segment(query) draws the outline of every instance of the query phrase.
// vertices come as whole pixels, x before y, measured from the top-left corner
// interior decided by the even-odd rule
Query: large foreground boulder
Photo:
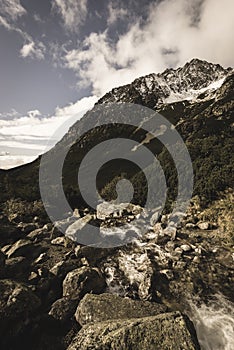
[[[178,312],[173,312],[150,317],[122,320],[108,321],[85,325],[78,333],[69,346],[67,350],[86,350],[90,349],[103,350],[127,350],[131,349],[138,350],[160,350],[164,349],[171,350],[196,350],[200,349],[196,336],[195,330],[189,320]]]
[[[167,307],[161,304],[144,301],[136,301],[129,298],[123,298],[109,293],[105,293],[100,295],[87,294],[80,302],[78,307],[76,311],[75,317],[78,323],[83,326],[88,323],[93,323],[116,319],[121,319],[140,318],[148,316],[154,316],[163,313],[167,312]]]

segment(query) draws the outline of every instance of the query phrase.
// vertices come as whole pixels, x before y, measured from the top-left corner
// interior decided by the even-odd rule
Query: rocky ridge
[[[213,64],[197,59],[193,59],[182,67],[175,69],[166,69],[163,73],[153,74],[138,78],[132,83],[119,88],[115,88],[110,92],[105,95],[99,100],[99,104],[105,103],[122,102],[132,102],[147,106],[154,109],[155,108],[159,110],[163,104],[187,100],[202,99],[202,93],[206,94],[210,93],[221,86],[226,77],[232,70],[231,68],[225,69],[218,64]]]

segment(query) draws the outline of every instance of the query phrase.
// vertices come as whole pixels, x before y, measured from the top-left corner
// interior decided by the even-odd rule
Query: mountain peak
[[[221,65],[207,62],[207,61],[194,58],[183,66],[176,69],[170,68],[161,73],[154,73],[138,78],[131,83],[114,89],[99,100],[98,104],[118,102],[126,102],[139,103],[156,109],[165,103],[170,103],[185,100],[192,100],[210,87],[212,89],[220,87],[231,68],[225,69]]]

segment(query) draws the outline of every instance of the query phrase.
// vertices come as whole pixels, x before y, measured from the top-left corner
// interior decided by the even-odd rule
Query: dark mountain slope
[[[232,137],[234,94],[234,75],[231,69],[225,69],[220,66],[195,59],[188,63],[183,67],[176,70],[170,69],[161,74],[154,74],[137,79],[131,84],[114,89],[99,100],[98,105],[114,102],[129,102],[144,105],[158,111],[177,127],[176,128],[186,142],[192,158],[195,175],[194,195],[204,196],[204,203],[208,203],[219,196],[219,192],[233,186],[232,169]],[[97,118],[105,119],[103,115],[98,115],[96,111],[90,111],[79,121],[75,124],[50,153],[59,158],[61,148],[71,148],[66,159],[63,176],[66,193],[73,206],[82,206],[82,202],[77,185],[77,176],[79,164],[87,152],[102,141],[117,137],[132,138],[141,142],[145,137],[145,133],[142,129],[136,133],[134,128],[119,125],[115,127],[104,126],[95,128]],[[40,199],[38,184],[38,174],[40,163],[40,158],[33,163],[0,173],[2,201],[11,198],[22,198],[30,201]],[[114,179],[124,173],[134,182],[137,187],[135,202],[144,202],[144,193],[145,181],[138,169],[123,162],[116,161],[106,165],[101,169],[98,179],[98,185],[101,190]],[[156,154],[160,155],[160,159],[164,167],[166,177],[171,189],[171,200],[176,192],[176,181],[175,170],[168,153],[157,141],[152,141],[147,146]],[[71,147],[72,140],[77,131],[81,133],[87,124],[93,125],[94,129],[90,133],[84,135]],[[112,186],[108,185],[108,191],[102,191],[108,196],[113,196]]]

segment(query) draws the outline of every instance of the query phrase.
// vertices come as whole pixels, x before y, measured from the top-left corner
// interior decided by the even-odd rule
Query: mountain
[[[233,94],[234,74],[232,68],[224,69],[219,65],[196,59],[194,59],[183,67],[176,69],[168,69],[160,74],[152,74],[136,79],[133,83],[114,89],[99,100],[96,107],[113,102],[122,103],[122,102],[133,103],[151,108],[165,116],[176,128],[185,141],[190,153],[193,163],[195,178],[194,195],[199,195],[204,203],[206,205],[219,197],[219,193],[233,186],[232,169],[232,134],[233,112]],[[104,126],[95,129],[96,121],[105,121],[105,115],[94,110],[89,112],[79,121],[72,126],[69,131],[50,153],[59,158],[60,151],[70,149],[66,158],[65,166],[63,171],[65,191],[73,207],[85,205],[80,195],[77,185],[77,170],[81,161],[89,149],[103,141],[115,137],[121,137],[132,138],[141,143],[147,135],[142,131],[136,132],[135,128],[118,125],[115,129]],[[38,185],[40,158],[34,162],[3,173],[1,184],[7,188],[7,195],[3,188],[3,200],[9,198],[23,198],[29,200],[40,200],[40,195]],[[118,178],[123,173],[137,185],[138,191],[134,200],[142,205],[145,195],[145,186],[140,170],[116,160],[101,170],[98,180],[98,187],[107,195],[107,199],[114,195],[110,189],[113,178]],[[171,190],[169,197],[171,202],[175,196],[177,183],[175,169],[166,150],[157,141],[153,140],[147,145],[154,153],[158,155],[165,169],[165,175]],[[92,132],[82,135],[88,125],[94,128]],[[74,143],[74,136],[78,133],[83,136]],[[108,185],[109,191],[104,189]]]
[[[133,83],[114,89],[98,101],[97,105],[75,124],[57,145],[46,154],[31,163],[8,171],[0,170],[0,295],[0,348],[7,349],[39,349],[100,349],[126,349],[181,349],[181,343],[184,349],[231,349],[233,341],[233,223],[233,139],[234,73],[232,69],[225,69],[218,65],[195,59],[180,68],[136,79]],[[87,153],[103,142],[118,138],[132,140],[150,150],[158,159],[164,172],[168,188],[166,207],[162,214],[158,207],[150,210],[144,208],[147,198],[147,181],[154,184],[153,162],[144,163],[144,168],[115,156],[115,148],[108,145],[99,152],[113,160],[101,166],[96,178],[99,191],[105,200],[116,199],[116,185],[119,179],[130,179],[133,189],[133,200],[128,206],[105,203],[99,204],[96,211],[91,209],[81,195],[77,182],[78,170]],[[173,208],[178,189],[177,171],[171,155],[160,140],[151,138],[152,129],[147,132],[145,127],[160,116],[154,112],[160,112],[170,123],[171,136],[177,130],[182,137],[188,149],[192,160],[194,175],[194,190],[190,205],[181,223],[178,227],[169,214]],[[50,169],[48,176],[44,179],[48,196],[57,199],[53,209],[60,209],[60,188],[55,179],[58,174],[69,202],[74,212],[66,213],[63,219],[52,223],[46,213],[39,191],[39,176],[41,160],[45,170]],[[110,103],[115,101],[122,118],[127,124],[116,123],[116,108]],[[153,197],[157,199],[163,187],[159,181],[155,190],[151,187]],[[84,186],[87,194],[93,193],[89,181],[93,174],[87,173],[88,185]],[[135,103],[141,113],[128,113]],[[65,154],[65,160],[61,174],[59,162]],[[92,235],[91,227],[98,227],[98,235]],[[99,157],[94,156],[88,161],[92,166]],[[135,126],[130,123],[133,117],[138,121]],[[163,135],[164,129],[159,127],[158,136]],[[104,125],[107,117],[113,124]],[[174,152],[181,156],[175,143]],[[148,171],[148,179],[144,175],[144,171]],[[125,103],[130,103],[131,108],[127,108]]]
[[[100,99],[98,103],[125,102],[129,102],[138,103],[154,109],[160,110],[161,106],[164,104],[186,100],[192,100],[207,90],[214,90],[222,85],[222,83],[227,75],[232,69],[225,69],[217,64],[211,64],[207,62],[196,59],[194,59],[190,62],[185,64],[185,66],[177,69],[166,69],[163,73],[155,74],[151,74],[137,79],[132,83],[119,88],[115,88]]]

